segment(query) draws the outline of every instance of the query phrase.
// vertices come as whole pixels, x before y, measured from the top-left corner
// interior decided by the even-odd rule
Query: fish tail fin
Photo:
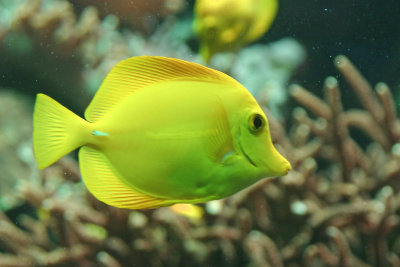
[[[90,132],[88,129],[89,123],[72,112],[48,96],[43,94],[38,94],[36,100],[33,116],[33,150],[37,162],[38,168],[42,169],[47,167],[55,162],[62,157],[86,143],[86,137]]]

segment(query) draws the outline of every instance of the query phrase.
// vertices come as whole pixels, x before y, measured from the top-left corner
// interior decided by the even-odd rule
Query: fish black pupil
[[[262,124],[262,119],[258,116],[256,116],[253,121],[253,124],[255,129],[258,129],[262,126],[263,122]]]

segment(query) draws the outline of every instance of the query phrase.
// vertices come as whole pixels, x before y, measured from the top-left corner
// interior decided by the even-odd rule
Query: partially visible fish
[[[203,216],[204,212],[203,208],[193,204],[189,204],[179,203],[169,207],[170,210],[175,213],[185,217],[195,223],[200,221]]]
[[[277,152],[271,141],[267,118],[255,100],[247,90],[232,78],[218,71],[193,63],[171,58],[143,56],[130,58],[119,63],[111,70],[85,112],[86,120],[79,117],[63,106],[44,94],[38,94],[34,111],[33,149],[39,168],[45,168],[73,150],[79,148],[79,163],[84,183],[92,194],[101,201],[117,207],[135,209],[160,207],[180,203],[196,203],[226,197],[250,185],[264,177],[284,175],[292,168],[288,161]]]
[[[206,62],[216,53],[227,51],[233,51],[260,38],[270,27],[276,15],[278,7],[278,0],[197,0],[194,9],[195,16],[193,24],[194,29],[200,40],[200,53]]]

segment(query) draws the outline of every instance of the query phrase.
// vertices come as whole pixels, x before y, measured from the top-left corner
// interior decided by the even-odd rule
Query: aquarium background
[[[0,0],[0,266],[322,266],[400,266],[400,122],[398,118],[400,79],[400,2],[396,0],[279,1],[279,9],[273,24],[261,38],[234,51],[215,54],[207,65],[229,74],[241,82],[257,99],[269,118],[273,140],[278,148],[291,162],[293,169],[286,177],[265,180],[226,199],[201,204],[202,215],[183,214],[169,208],[133,211],[114,208],[101,203],[88,193],[81,181],[75,153],[71,154],[43,171],[38,171],[32,152],[32,115],[35,93],[46,93],[81,116],[109,69],[119,61],[131,56],[148,55],[168,56],[205,64],[198,53],[199,40],[192,29],[194,1],[174,0]]]

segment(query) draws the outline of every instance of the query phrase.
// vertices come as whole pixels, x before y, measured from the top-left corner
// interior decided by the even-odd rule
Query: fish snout
[[[284,157],[274,148],[273,152],[273,156],[267,164],[271,173],[271,176],[282,176],[287,174],[292,168],[292,167],[288,160]]]

